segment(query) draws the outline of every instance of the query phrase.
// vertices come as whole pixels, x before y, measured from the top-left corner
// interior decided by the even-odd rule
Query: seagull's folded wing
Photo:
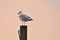
[[[25,21],[29,21],[31,18],[29,16],[25,15],[20,15],[21,18]]]

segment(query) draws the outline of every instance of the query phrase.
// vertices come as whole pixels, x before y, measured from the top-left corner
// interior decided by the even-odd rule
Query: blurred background
[[[19,26],[22,24],[18,17],[17,13],[21,10],[22,12],[23,10],[23,13],[28,15],[32,17],[34,20],[30,22],[27,22],[26,24],[28,27],[28,40],[60,40],[60,0],[0,0],[0,40],[19,40],[17,31],[19,30]]]

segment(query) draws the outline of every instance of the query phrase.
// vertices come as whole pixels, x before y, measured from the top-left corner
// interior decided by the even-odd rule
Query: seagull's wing
[[[22,14],[24,15],[20,15],[21,18],[25,21],[31,21],[32,20],[29,16]]]

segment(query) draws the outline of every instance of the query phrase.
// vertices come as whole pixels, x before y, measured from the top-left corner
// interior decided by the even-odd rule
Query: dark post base
[[[23,25],[25,26],[21,25],[23,26],[20,26],[20,30],[18,30],[19,38],[21,40],[27,40],[27,26]]]

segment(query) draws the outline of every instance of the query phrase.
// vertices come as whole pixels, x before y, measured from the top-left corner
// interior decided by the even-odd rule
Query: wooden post
[[[18,30],[19,39],[22,40],[27,40],[27,26],[23,25],[25,26],[21,25],[23,26],[20,26],[20,30]]]

